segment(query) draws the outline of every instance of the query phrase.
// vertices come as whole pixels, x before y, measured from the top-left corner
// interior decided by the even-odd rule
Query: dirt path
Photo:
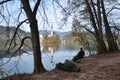
[[[120,80],[120,52],[114,52],[112,53],[99,55],[93,56],[88,57],[83,59],[82,62],[83,63],[75,63],[77,66],[81,68],[81,72],[76,72],[78,73],[72,72],[63,71],[56,69],[52,71],[47,72],[40,75],[41,74],[36,75],[32,75],[28,77],[32,79],[29,79],[30,80]],[[15,79],[18,80],[26,80],[28,79],[27,77],[24,79]],[[6,79],[9,80],[14,80],[12,79]]]

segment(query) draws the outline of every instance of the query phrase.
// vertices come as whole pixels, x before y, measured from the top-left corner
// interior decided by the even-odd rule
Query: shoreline
[[[82,63],[78,63],[72,62],[75,64],[79,67],[80,67],[81,71],[82,72],[69,72],[56,69],[40,74],[21,74],[10,76],[6,78],[2,79],[3,80],[119,80],[120,78],[120,51],[116,51],[118,52],[112,52],[104,54],[100,54],[94,55],[87,57],[85,57],[82,61]]]

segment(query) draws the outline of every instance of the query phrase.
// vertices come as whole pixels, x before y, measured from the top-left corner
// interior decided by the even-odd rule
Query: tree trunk
[[[109,51],[113,51],[118,50],[117,44],[116,44],[112,34],[111,29],[109,25],[106,13],[103,0],[101,0],[101,3],[103,16],[105,26],[106,36],[108,44]]]
[[[96,33],[95,37],[98,44],[97,48],[98,46],[98,53],[106,53],[107,51],[107,49],[102,37],[99,36],[99,34],[97,35]]]
[[[34,52],[33,56],[34,54],[34,72],[32,72],[36,74],[39,73],[43,73],[44,71],[44,70],[41,59],[42,59],[41,56],[40,45],[39,38],[39,34],[38,29],[37,20],[33,20],[32,24],[31,22],[30,25],[31,32],[32,42],[33,54]]]
[[[87,8],[90,15],[90,20],[92,23],[95,33],[94,35],[95,35],[96,40],[98,44],[98,49],[99,53],[103,53],[107,52],[107,49],[105,44],[103,40],[103,36],[102,35],[101,30],[98,30],[101,28],[98,28],[96,22],[97,22],[99,21],[95,21],[94,15],[91,8],[90,4],[88,0],[84,0],[86,1]],[[99,24],[98,26],[100,26]],[[91,0],[91,1],[92,1],[93,0]],[[96,17],[97,17],[97,16],[96,15]]]
[[[44,67],[43,67],[41,59],[43,59],[41,57],[40,44],[39,37],[38,26],[36,18],[36,14],[34,14],[34,11],[33,13],[29,3],[29,0],[21,0],[21,1],[23,5],[24,10],[28,18],[29,19],[31,32],[32,42],[33,53],[34,59],[34,69],[33,73],[35,74],[42,73],[45,71]]]
[[[104,49],[105,48],[106,51],[104,52],[107,52],[107,48],[105,44],[104,39],[102,28],[102,22],[101,9],[100,0],[97,0],[97,9],[98,13],[97,11],[98,15],[97,13],[98,20],[97,18],[98,22],[98,30],[100,39],[98,39],[99,42],[102,48],[102,44]]]

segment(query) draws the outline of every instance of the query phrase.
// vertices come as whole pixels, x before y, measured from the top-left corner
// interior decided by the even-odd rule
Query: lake
[[[33,63],[33,55],[32,51],[28,51],[28,53],[23,53],[19,55],[15,56],[9,61],[10,58],[4,58],[0,59],[0,64],[2,64],[6,63],[5,65],[1,66],[0,67],[0,76],[1,74],[0,78],[4,77],[5,76],[11,75],[17,73],[32,73],[33,71],[34,66]],[[48,71],[49,71],[55,68],[55,65],[60,62],[64,63],[63,62],[67,59],[70,60],[74,57],[72,56],[75,56],[78,52],[80,50],[69,47],[60,47],[56,49],[55,49],[51,47],[47,48],[47,50],[42,50],[42,61],[44,68]],[[89,56],[89,53],[86,49],[85,54],[85,56]],[[5,62],[10,61],[7,63]]]

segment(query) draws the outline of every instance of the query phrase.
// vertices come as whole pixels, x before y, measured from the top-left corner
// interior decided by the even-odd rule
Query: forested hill
[[[14,33],[16,29],[16,27],[7,27],[0,25],[0,35],[5,35],[10,32],[10,33]],[[64,32],[54,31],[57,35],[61,36],[65,36],[71,34],[73,32],[71,31]],[[23,31],[25,30],[18,29],[18,33],[20,33],[28,35],[31,33],[28,32]],[[50,33],[50,30],[40,30],[39,33],[42,34],[46,34]]]
[[[16,27],[7,27],[0,25],[0,35],[5,35],[9,33],[14,33],[16,29]],[[30,34],[29,33],[24,31],[20,29],[18,29],[18,33],[26,34]]]

